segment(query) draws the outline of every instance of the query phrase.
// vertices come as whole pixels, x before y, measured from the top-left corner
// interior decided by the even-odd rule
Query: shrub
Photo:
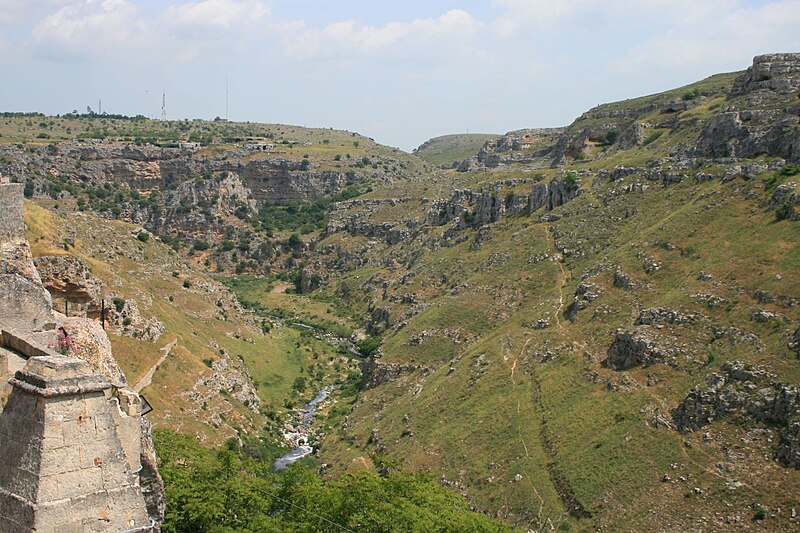
[[[132,319],[129,317],[125,317],[122,322],[122,325],[125,327],[130,326],[132,323]]]
[[[148,242],[148,241],[150,237],[149,233],[145,231],[142,231],[137,234],[137,239],[142,242],[144,243]]]
[[[382,341],[381,337],[370,337],[358,342],[356,347],[359,352],[365,357],[369,357],[373,355],[378,349]]]
[[[762,521],[767,518],[766,517],[766,513],[765,509],[761,506],[757,504],[753,507],[755,512],[753,518],[754,521]]]
[[[183,287],[187,289],[189,289],[192,285],[190,281],[188,280],[184,280],[182,284]]]
[[[573,191],[578,189],[578,185],[577,176],[573,173],[569,172],[566,176],[565,181],[565,186],[568,191]]]
[[[775,215],[777,221],[781,221],[787,219],[793,219],[795,214],[795,210],[793,205],[790,201],[786,201],[776,210]]]
[[[125,300],[122,298],[118,297],[114,297],[112,301],[112,303],[114,307],[117,312],[121,312],[125,304]]]
[[[615,144],[619,137],[620,133],[618,129],[614,128],[606,132],[606,133],[603,139],[603,144],[606,146],[611,146]]]
[[[687,91],[681,96],[684,101],[688,101],[693,100],[701,96],[701,92],[697,89],[694,89]]]
[[[788,163],[781,169],[780,174],[783,176],[792,176],[800,174],[800,164]]]
[[[660,138],[663,134],[665,132],[661,131],[652,131],[644,140],[642,144],[646,146]]]
[[[209,248],[209,244],[205,241],[198,239],[193,242],[193,244],[192,249],[198,251],[203,251],[208,249]]]

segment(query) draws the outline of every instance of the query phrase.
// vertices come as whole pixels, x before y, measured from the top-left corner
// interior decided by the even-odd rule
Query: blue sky
[[[566,125],[593,105],[651,93],[686,84],[714,73],[745,69],[756,54],[778,51],[800,51],[800,0],[766,1],[722,0],[485,0],[392,0],[379,2],[369,0],[0,0],[0,110],[35,110],[54,114],[95,107],[102,97],[104,112],[160,116],[161,92],[166,89],[169,118],[212,118],[225,115],[225,79],[229,80],[231,120],[276,122],[355,130],[384,143],[410,150],[431,136],[467,131],[501,133],[518,128]]]

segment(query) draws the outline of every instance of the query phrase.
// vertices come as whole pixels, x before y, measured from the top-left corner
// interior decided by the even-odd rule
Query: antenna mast
[[[162,110],[161,119],[162,121],[166,121],[167,119],[166,106],[165,91],[163,91],[162,96]]]

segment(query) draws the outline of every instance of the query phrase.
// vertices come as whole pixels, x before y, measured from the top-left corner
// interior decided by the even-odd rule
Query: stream
[[[329,385],[319,391],[317,395],[305,406],[302,412],[299,424],[288,431],[284,433],[284,437],[293,447],[290,451],[275,461],[274,466],[274,470],[281,470],[313,452],[313,447],[309,445],[310,434],[309,429],[310,424],[316,412],[318,404],[327,399],[335,386]]]
[[[316,338],[335,347],[344,347],[350,355],[361,359],[363,356],[356,348],[354,344],[350,340],[342,338],[311,325],[296,321],[291,323],[291,325],[307,329],[313,332]]]

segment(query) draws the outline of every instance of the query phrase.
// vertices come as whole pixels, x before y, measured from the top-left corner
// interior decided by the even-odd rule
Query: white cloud
[[[199,2],[185,2],[168,7],[160,13],[148,15],[129,0],[83,0],[73,5],[63,7],[38,22],[32,30],[32,44],[38,53],[45,56],[106,57],[131,60],[154,55],[174,58],[181,61],[190,61],[202,55],[223,53],[237,46],[247,35],[247,31],[257,27],[269,16],[269,11],[263,2],[252,0],[206,0]]]
[[[269,15],[269,10],[262,2],[247,0],[242,1],[230,0],[205,0],[200,2],[179,4],[166,9],[163,19],[170,25],[215,26],[230,28],[237,25],[258,22]]]
[[[125,0],[86,0],[78,5],[63,7],[41,21],[34,27],[32,35],[34,43],[46,54],[81,54],[94,51],[99,52],[137,45],[146,41],[147,28],[142,24],[135,21],[136,7]]]
[[[458,9],[453,9],[436,18],[417,19],[410,22],[390,22],[382,26],[363,26],[351,20],[331,23],[321,29],[309,29],[299,35],[284,40],[285,49],[293,55],[307,58],[332,57],[347,55],[369,55],[383,52],[391,48],[407,46],[418,47],[435,41],[443,42],[468,38],[475,34],[479,24],[468,12]]]
[[[726,64],[730,68],[744,68],[742,62],[759,53],[797,51],[800,47],[800,34],[796,31],[800,24],[800,2],[791,0],[749,8],[741,7],[725,13],[708,13],[675,26],[634,46],[614,63],[615,70],[632,75],[665,67],[698,70],[714,69]]]
[[[577,21],[589,22],[602,32],[602,25],[613,24],[625,24],[629,28],[644,25],[650,27],[695,20],[706,17],[708,14],[724,12],[738,4],[737,0],[604,0],[576,0],[564,1],[542,0],[494,0],[495,5],[505,8],[505,12],[494,21],[494,27],[502,36],[509,37],[522,32],[532,31],[547,32],[558,31],[567,33],[573,28],[569,26]],[[620,31],[626,30],[624,25]]]
[[[51,10],[55,7],[69,3],[69,0],[0,0],[0,25],[5,24],[17,23],[34,13],[41,10]]]

